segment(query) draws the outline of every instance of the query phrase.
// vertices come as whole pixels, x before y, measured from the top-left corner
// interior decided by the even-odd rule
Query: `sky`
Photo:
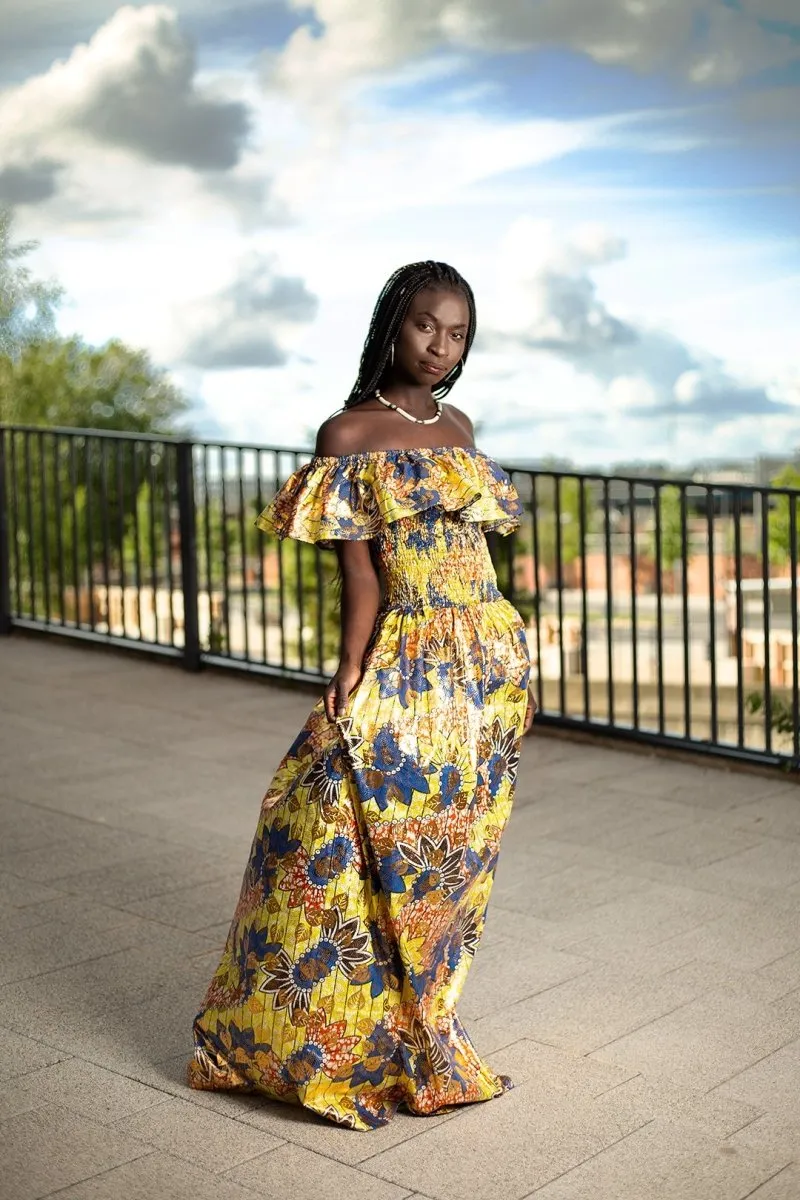
[[[342,406],[351,388],[374,302],[387,276],[402,263],[432,258],[450,262],[471,282],[477,298],[478,335],[463,376],[449,398],[476,421],[478,445],[506,461],[561,457],[588,468],[635,461],[679,464],[790,452],[800,444],[800,7],[798,0],[359,0],[186,0],[170,5],[118,5],[91,0],[4,0],[0,51],[0,203],[14,209],[16,237],[39,242],[29,264],[65,288],[58,328],[97,344],[114,337],[148,350],[191,399],[193,426],[201,435],[280,446],[311,446],[319,423]]]

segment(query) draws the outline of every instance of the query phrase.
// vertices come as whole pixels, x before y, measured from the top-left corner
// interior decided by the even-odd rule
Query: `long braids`
[[[380,385],[390,364],[392,349],[414,296],[426,288],[446,289],[461,292],[467,300],[469,311],[469,320],[463,355],[457,364],[432,390],[432,395],[438,399],[444,398],[461,375],[475,334],[476,324],[475,300],[471,287],[455,268],[445,263],[429,260],[403,266],[394,272],[383,287],[375,306],[361,358],[357,380],[344,406],[350,408],[373,396]]]

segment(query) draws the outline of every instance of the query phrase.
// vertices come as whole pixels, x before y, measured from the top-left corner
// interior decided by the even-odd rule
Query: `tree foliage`
[[[769,561],[778,566],[785,566],[791,559],[790,497],[786,495],[773,496],[768,522],[769,540]],[[793,466],[787,464],[771,481],[773,487],[797,490],[799,495],[795,500],[795,562],[800,558],[800,470]]]
[[[101,347],[89,347],[76,337],[64,340],[53,338],[28,341],[15,356],[0,356],[0,419],[5,423],[168,434],[176,432],[178,420],[186,411],[188,403],[163,372],[152,364],[146,352],[129,348],[119,341],[112,341]]]
[[[91,582],[132,582],[136,568],[143,583],[166,578],[170,526],[176,503],[174,448],[167,443],[138,442],[79,435],[63,436],[43,428],[41,432],[12,430],[4,435],[9,496],[8,520],[11,574],[21,606],[35,616],[37,597],[86,586]]]
[[[302,614],[302,628],[299,633],[306,647],[306,660],[311,665],[317,657],[319,644],[318,629],[322,629],[322,659],[326,660],[337,657],[340,649],[341,605],[341,577],[336,554],[332,551],[322,551],[315,545],[301,542],[281,543],[274,534],[259,533],[265,554],[274,554],[276,562],[280,561],[284,613],[299,621]]]
[[[537,538],[540,561],[549,571],[556,571],[559,555],[562,568],[571,565],[581,554],[582,536],[586,539],[598,526],[599,514],[593,506],[591,488],[584,486],[582,507],[580,480],[572,477],[549,477],[543,474],[537,482]]]
[[[52,336],[54,329],[55,311],[62,295],[62,288],[55,283],[36,280],[23,260],[37,247],[35,242],[14,243],[13,239],[12,218],[8,210],[0,209],[0,355],[14,359],[31,339]]]
[[[660,548],[662,568],[669,570],[674,568],[682,561],[684,554],[684,545],[681,514],[681,489],[673,485],[658,488],[654,505],[658,505],[660,522]],[[653,547],[655,555],[656,536],[654,531],[653,538]]]

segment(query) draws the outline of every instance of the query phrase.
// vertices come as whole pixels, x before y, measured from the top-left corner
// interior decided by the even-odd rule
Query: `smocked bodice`
[[[471,605],[502,598],[483,532],[491,529],[506,535],[519,525],[522,510],[517,493],[506,472],[494,460],[476,448],[442,447],[430,449],[399,449],[338,456],[315,456],[290,476],[255,523],[264,530],[331,548],[336,540],[371,540],[382,581],[385,607],[412,608]]]
[[[463,606],[501,598],[493,563],[480,524],[462,522],[457,514],[436,506],[397,521],[382,528],[375,537],[375,548],[382,578],[384,607],[413,609],[446,606]]]

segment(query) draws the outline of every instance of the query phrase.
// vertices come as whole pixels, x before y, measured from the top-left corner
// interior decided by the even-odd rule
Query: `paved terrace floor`
[[[13,1200],[56,1195],[62,1200],[320,1200],[522,1200],[798,1200],[800,1190],[800,789],[778,779],[711,769],[536,734],[526,739],[515,809],[504,840],[484,936],[459,1011],[487,1061],[516,1080],[517,1088],[495,1100],[435,1118],[399,1114],[387,1128],[367,1133],[343,1130],[301,1110],[253,1098],[190,1092],[182,1082],[192,1018],[224,944],[265,785],[315,698],[252,679],[208,673],[192,678],[171,665],[15,636],[0,643],[2,786],[0,872],[0,1196]]]

